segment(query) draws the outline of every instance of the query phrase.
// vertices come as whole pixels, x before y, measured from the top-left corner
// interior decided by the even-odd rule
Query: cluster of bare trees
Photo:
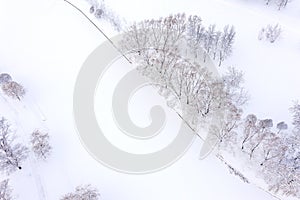
[[[18,99],[20,101],[22,97],[26,94],[24,87],[18,83],[12,80],[11,76],[10,75],[6,73],[2,73],[1,75],[0,73],[0,85],[5,95],[6,95],[14,99]]]
[[[22,169],[21,165],[28,155],[28,148],[23,145],[20,143],[16,142],[14,133],[11,129],[11,127],[8,123],[6,119],[2,118],[0,121],[0,171],[9,174],[17,170],[17,169],[21,170]],[[11,200],[13,199],[12,194],[12,190],[10,186],[8,185],[9,179],[7,179],[0,182],[0,200]]]
[[[220,119],[215,124],[211,124],[210,129],[214,138],[220,141],[226,140],[230,137],[231,133],[236,127],[241,116],[242,112],[241,106],[247,102],[247,95],[242,88],[243,78],[242,73],[231,67],[222,78],[214,77],[208,69],[200,64],[197,59],[201,57],[201,63],[203,57],[207,56],[208,52],[200,51],[204,48],[202,45],[204,36],[198,40],[194,38],[200,37],[198,33],[191,33],[196,30],[196,25],[192,26],[192,20],[199,19],[199,17],[191,16],[188,21],[183,13],[156,20],[147,20],[137,23],[130,27],[124,37],[123,46],[126,50],[134,50],[133,58],[136,64],[139,72],[150,79],[154,86],[158,87],[160,94],[165,97],[168,105],[177,111],[180,110],[181,115],[188,124],[195,129],[205,124],[214,117]],[[191,40],[199,42],[199,44],[194,43],[192,49]],[[215,32],[211,31],[207,35],[213,36]],[[227,38],[225,31],[222,35]]]
[[[229,142],[241,119],[242,111],[242,107],[247,101],[248,97],[242,86],[243,84],[243,74],[237,70],[231,67],[222,77],[214,77],[207,68],[199,64],[205,56],[213,55],[217,50],[219,43],[224,47],[220,55],[229,55],[235,33],[232,28],[226,26],[223,33],[214,31],[213,25],[207,30],[202,27],[200,18],[196,16],[190,16],[187,21],[185,14],[178,14],[155,20],[147,20],[135,24],[129,28],[124,37],[122,43],[125,50],[134,50],[133,59],[137,65],[137,70],[143,75],[149,78],[154,85],[159,88],[159,93],[165,97],[169,106],[176,110],[180,109],[184,120],[195,130],[213,118],[218,119],[210,124],[209,130],[214,140],[218,140],[218,144],[227,144],[225,141]],[[219,35],[219,39],[215,40],[215,35]]]
[[[27,158],[28,154],[28,148],[21,144],[16,142],[14,133],[11,129],[11,127],[9,123],[8,123],[6,119],[2,118],[0,121],[0,170],[5,172],[9,174],[17,169],[22,169],[21,165],[23,161]]]
[[[215,25],[211,25],[206,29],[202,24],[202,19],[198,16],[192,16],[186,17],[185,14],[176,14],[164,18],[147,20],[134,24],[127,29],[126,35],[122,44],[125,50],[130,50],[134,49],[146,56],[149,51],[145,54],[145,49],[149,50],[150,47],[153,50],[160,51],[164,54],[172,53],[173,54],[177,54],[185,52],[189,52],[194,59],[202,59],[205,63],[207,56],[209,56],[219,61],[219,66],[232,52],[232,46],[234,41],[235,33],[234,27],[228,25],[224,27],[223,31],[217,31]]]
[[[259,33],[258,35],[258,39],[261,40],[266,40],[272,43],[273,43],[278,39],[281,34],[282,31],[280,26],[278,25],[280,24],[275,24],[277,25],[267,25],[267,26],[262,28]]]
[[[0,121],[0,170],[5,173],[9,174],[13,172],[17,169],[22,169],[21,164],[28,156],[29,148],[22,144],[17,142],[15,133],[12,129],[11,125],[10,125],[4,117]],[[43,133],[38,130],[32,133],[31,144],[32,150],[36,155],[39,158],[45,159],[49,157],[52,149],[49,142],[49,137],[48,133]]]
[[[65,195],[60,199],[62,200],[99,200],[100,198],[100,194],[98,190],[90,185],[82,185],[77,187],[76,187],[75,191],[71,193],[69,193]]]
[[[286,195],[291,195],[299,197],[300,157],[300,105],[296,104],[292,107],[294,128],[291,134],[287,131],[288,125],[284,122],[279,122],[275,127],[272,119],[258,119],[253,113],[242,120],[243,106],[248,101],[248,96],[243,87],[243,73],[231,67],[219,78],[212,75],[208,69],[200,64],[208,56],[222,60],[230,54],[235,33],[233,28],[226,26],[223,32],[215,31],[215,26],[211,25],[207,30],[201,24],[201,19],[196,16],[190,16],[187,20],[185,14],[178,14],[155,20],[146,20],[132,25],[127,31],[121,42],[123,49],[130,51],[139,72],[148,78],[166,100],[168,105],[176,111],[198,136],[197,129],[204,124],[208,125],[209,136],[215,141],[219,151],[228,151],[234,154],[242,154],[246,160],[253,164],[256,171],[266,182],[273,192],[281,192]],[[267,31],[265,37],[274,42],[278,36]],[[246,181],[245,177],[231,166],[232,172]]]
[[[172,53],[178,55],[180,50],[178,47],[185,39],[187,22],[185,14],[177,14],[175,15],[171,15],[167,17],[163,18],[147,20],[140,22],[135,23],[128,28],[125,32],[123,40],[121,41],[121,45],[125,51],[127,50],[131,51],[134,50],[138,53],[140,57],[145,56],[145,60],[149,58],[154,50],[163,54]],[[149,56],[146,54],[150,54]]]
[[[22,170],[22,165],[29,155],[30,149],[25,145],[21,143],[17,137],[16,132],[8,121],[3,117],[0,120],[0,172],[9,175],[17,170]],[[0,85],[4,94],[14,99],[18,99],[20,101],[25,94],[25,90],[23,86],[14,81],[11,76],[7,73],[0,73]],[[43,133],[39,131],[32,132],[32,137],[31,142],[32,150],[38,158],[42,158],[45,160],[50,154],[51,147],[49,143],[49,135]],[[12,191],[8,184],[9,180],[8,178],[0,183],[0,200],[9,200],[13,199],[12,195]]]
[[[14,130],[12,130],[12,127],[4,117],[0,121],[0,171],[9,175],[15,171],[22,169],[22,165],[27,158],[29,154],[29,148],[17,141],[17,138]],[[31,142],[32,150],[38,158],[40,158],[44,160],[49,157],[51,151],[51,147],[49,143],[49,136],[47,133],[43,133],[37,130],[32,133],[32,137]],[[0,182],[0,200],[10,200],[12,199],[10,186],[9,188],[8,183],[8,179]]]
[[[159,89],[159,93],[165,97],[169,106],[176,110],[181,107],[181,113],[184,113],[186,122],[195,128],[200,124],[204,124],[212,118],[216,118],[220,119],[209,127],[213,137],[221,142],[229,139],[231,134],[237,126],[240,120],[242,112],[241,106],[247,102],[247,95],[242,87],[243,79],[242,73],[231,67],[224,76],[220,78],[215,77],[209,72],[207,68],[199,64],[200,60],[215,53],[217,48],[223,47],[223,50],[218,49],[223,60],[230,50],[233,40],[235,34],[232,27],[226,26],[223,33],[214,31],[213,25],[207,30],[202,26],[200,17],[196,16],[190,16],[187,21],[185,14],[178,14],[155,20],[146,20],[135,24],[129,28],[124,37],[122,43],[125,50],[133,50],[135,53],[133,57],[139,72],[150,79]],[[218,35],[221,37],[214,37]]]
[[[235,34],[236,34],[233,26],[226,25],[222,31],[216,29],[216,24],[211,25],[206,29],[202,24],[202,19],[198,16],[191,16],[188,18],[187,29],[187,36],[188,44],[190,48],[196,56],[203,54],[204,63],[207,55],[211,56],[215,60],[219,60],[219,67],[225,59],[231,55],[232,51],[232,47],[234,40]]]
[[[235,141],[236,141],[235,147],[235,151],[239,151],[248,158],[246,161],[252,164],[258,175],[264,179],[269,186],[269,190],[276,193],[279,192],[287,196],[291,195],[300,198],[300,128],[300,105],[296,102],[291,109],[293,116],[293,122],[294,128],[290,131],[288,131],[288,125],[284,122],[280,122],[274,127],[272,119],[263,119],[259,120],[255,115],[251,114],[246,117],[240,127],[240,131],[236,135]]]
[[[278,9],[278,10],[282,10],[280,9],[285,8],[290,1],[291,0],[264,0],[267,6],[268,5],[271,3],[275,3],[277,5]]]

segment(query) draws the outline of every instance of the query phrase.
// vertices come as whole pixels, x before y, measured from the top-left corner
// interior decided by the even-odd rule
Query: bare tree
[[[221,41],[222,43],[222,34],[224,34],[220,31],[217,31],[215,34],[214,40],[212,44],[212,57],[215,61],[219,56],[219,51],[223,50],[220,48],[222,48],[221,43],[222,45]]]
[[[216,32],[215,30],[216,26],[215,24],[211,25],[210,25],[206,31],[203,43],[205,44],[203,44],[204,54],[204,63],[206,60],[206,56],[211,54],[211,49],[212,51],[213,44],[215,40],[215,36]]]
[[[28,153],[28,149],[26,147],[19,143],[15,143],[14,141],[15,137],[11,129],[10,124],[7,123],[6,119],[2,118],[0,121],[0,170],[1,170],[7,173],[11,173],[17,169],[22,169],[21,164],[27,157]]]
[[[25,92],[26,94],[24,87],[16,82],[12,81],[2,85],[2,89],[5,94],[10,97],[14,99],[18,99],[20,101],[23,96],[24,98]]]
[[[223,61],[232,54],[232,47],[234,40],[236,32],[235,31],[233,26],[230,26],[228,25],[224,27],[223,33],[221,37],[220,47],[219,54],[219,67]]]
[[[0,182],[0,200],[13,200],[12,194],[12,190],[10,186],[9,185],[9,179],[7,179]]]
[[[219,58],[219,66],[232,52],[232,45],[234,41],[235,33],[233,26],[225,26],[223,31],[216,31],[216,25],[211,25],[206,29],[202,24],[202,19],[198,16],[190,16],[186,18],[185,14],[176,14],[165,18],[146,20],[138,23],[134,23],[126,32],[121,44],[124,50],[136,50],[143,59],[149,60],[148,49],[160,50],[165,53],[172,52],[177,54],[181,54],[184,52],[192,53],[196,59],[201,56],[205,63],[207,56],[211,56],[215,59]]]
[[[195,15],[194,16],[190,16],[188,17],[187,28],[187,43],[190,48],[190,50],[196,59],[198,56],[203,54],[203,44],[206,37],[206,30],[204,26],[202,24],[202,20],[199,16]]]
[[[69,193],[65,195],[60,199],[62,200],[99,200],[100,198],[100,194],[96,188],[91,187],[91,185],[83,185],[85,186],[80,186],[76,187],[75,191],[71,193]]]
[[[51,150],[52,148],[49,143],[49,135],[48,133],[44,133],[39,130],[35,130],[31,135],[31,141],[32,149],[36,156],[41,159],[42,159],[46,160],[44,159],[48,158],[51,153]]]
[[[229,104],[227,109],[220,113],[221,117],[222,118],[218,120],[214,123],[213,121],[209,131],[213,137],[214,136],[218,139],[217,143],[222,150],[223,150],[229,147],[231,149],[233,145],[237,144],[236,143],[237,127],[238,129],[239,122],[241,118],[242,110],[237,108],[231,104],[230,106]]]
[[[231,102],[232,104],[238,108],[242,108],[247,102],[249,100],[249,96],[247,92],[243,86],[244,82],[244,76],[243,72],[238,70],[233,67],[229,67],[225,74],[222,76],[222,80],[224,84],[225,88],[224,87],[226,94],[226,98],[227,102]]]
[[[12,81],[12,79],[10,75],[6,73],[2,73],[1,75],[0,73],[0,84],[5,84]]]

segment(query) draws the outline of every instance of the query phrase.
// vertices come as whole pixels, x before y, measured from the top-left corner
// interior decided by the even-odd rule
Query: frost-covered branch
[[[9,185],[9,179],[7,179],[0,182],[0,200],[13,200],[12,191],[11,187]]]

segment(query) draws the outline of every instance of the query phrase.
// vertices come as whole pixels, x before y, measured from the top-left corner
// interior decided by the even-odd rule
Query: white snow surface
[[[49,131],[54,152],[46,163],[38,162],[33,155],[24,163],[23,168],[10,176],[15,197],[22,200],[58,200],[63,194],[73,191],[76,186],[82,184],[91,184],[99,189],[102,200],[241,200],[251,200],[255,199],[270,200],[275,199],[252,184],[245,184],[237,177],[230,175],[227,168],[212,155],[203,161],[198,159],[201,143],[198,139],[182,158],[170,167],[156,173],[144,175],[135,175],[123,174],[112,170],[95,161],[84,148],[77,134],[73,119],[72,98],[76,77],[82,64],[90,53],[106,39],[81,15],[62,0],[18,0],[12,1],[0,0],[0,72],[10,73],[14,79],[26,88],[27,94],[22,102],[9,99],[1,93],[0,104],[1,115],[7,118],[14,127],[21,142],[28,143],[30,133],[36,129]],[[104,2],[128,22],[154,17],[165,16],[171,13],[184,12],[201,16],[204,24],[216,23],[220,29],[227,24],[235,25],[237,34],[232,57],[225,61],[220,70],[224,70],[226,66],[233,66],[245,72],[245,85],[252,98],[244,113],[255,113],[260,118],[273,118],[275,122],[284,121],[290,123],[290,114],[288,110],[294,100],[300,99],[299,80],[300,65],[300,1],[295,0],[279,13],[275,6],[265,6],[262,0],[184,0],[154,0],[150,1],[128,0],[112,0]],[[171,141],[180,122],[173,113],[166,108],[168,119],[171,124],[167,124],[162,136],[142,143],[124,138],[115,126],[109,109],[104,109],[108,105],[96,105],[99,116],[108,118],[106,129],[115,134],[106,136],[117,146],[130,152],[140,153],[154,151]],[[166,107],[163,100],[150,87],[137,93],[130,104],[129,111],[133,121],[142,126],[150,123],[148,113],[151,106],[157,103]],[[98,91],[96,98],[100,98],[103,91],[111,92],[118,79],[131,68],[123,62],[118,62],[107,74],[103,81],[104,89]],[[281,38],[273,44],[257,40],[258,31],[265,25],[280,23],[283,30]],[[116,34],[105,22],[96,22],[111,37]],[[83,8],[88,8],[83,0],[71,1]],[[149,103],[149,107],[143,107],[144,99]],[[0,181],[7,176],[1,174]]]

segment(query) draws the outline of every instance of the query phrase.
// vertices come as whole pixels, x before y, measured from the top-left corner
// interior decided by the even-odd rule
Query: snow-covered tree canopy
[[[31,143],[32,149],[36,156],[41,159],[46,160],[44,159],[48,158],[51,153],[51,150],[52,148],[49,143],[49,135],[48,133],[44,133],[39,130],[35,130],[31,135]]]
[[[26,94],[26,92],[23,86],[16,82],[12,81],[10,82],[8,82],[2,85],[2,89],[5,94],[10,97],[14,99],[18,99],[20,101],[22,97]]]
[[[90,185],[83,185],[85,186],[80,186],[76,187],[75,191],[71,193],[69,193],[65,195],[60,199],[62,200],[99,200],[100,198],[100,194],[96,188],[94,188]]]
[[[28,151],[27,147],[26,147],[21,144],[14,141],[15,139],[14,133],[11,129],[10,125],[4,117],[0,121],[0,170],[3,172],[10,173],[18,169],[22,169],[21,164],[27,157],[28,153]]]

